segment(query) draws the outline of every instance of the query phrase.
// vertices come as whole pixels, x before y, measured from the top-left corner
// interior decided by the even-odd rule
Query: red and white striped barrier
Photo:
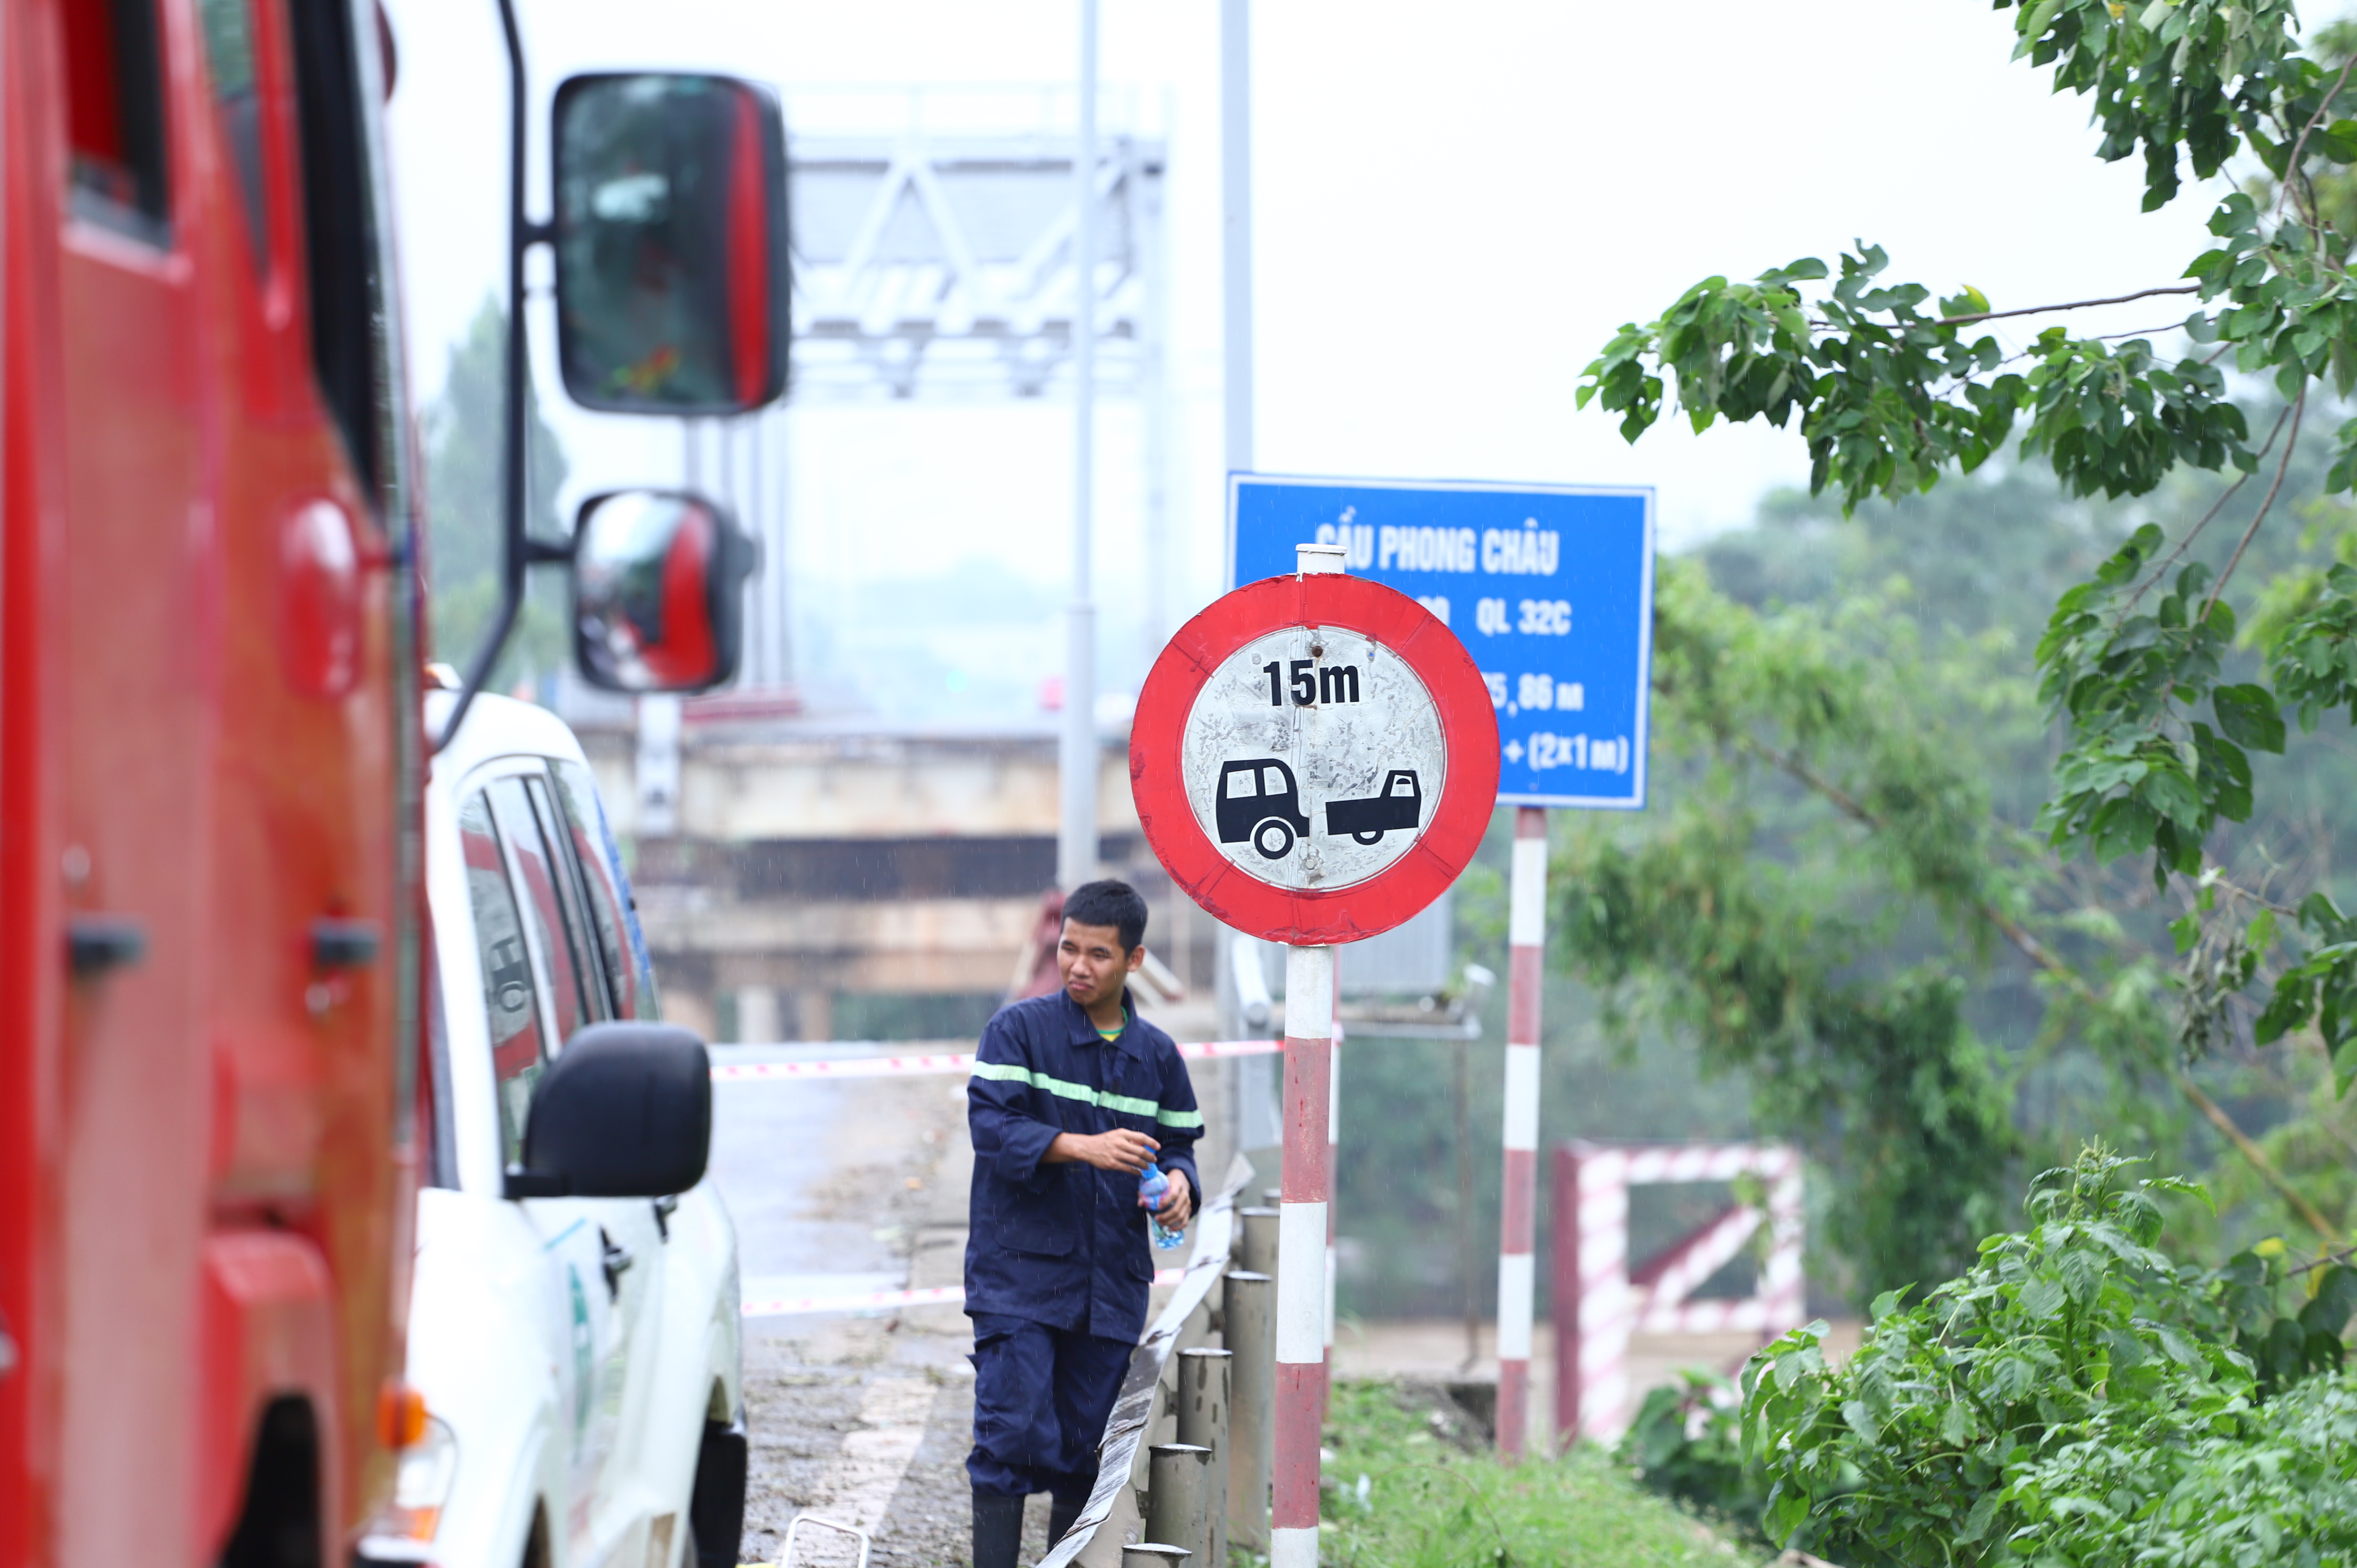
[[[715,1083],[925,1075],[970,1074],[977,1057],[973,1053],[852,1058],[823,1060],[716,1065],[710,1071]],[[1177,1046],[1180,1057],[1193,1060],[1279,1053],[1283,1044],[1275,1039],[1185,1043]]]
[[[1613,1440],[1626,1429],[1631,1412],[1626,1356],[1631,1334],[1750,1332],[1766,1340],[1803,1322],[1802,1161],[1796,1149],[1782,1144],[1612,1145],[1576,1143],[1558,1148],[1555,1163],[1555,1299],[1558,1340],[1556,1419],[1559,1436]],[[1728,1180],[1748,1174],[1768,1182],[1766,1212],[1738,1203],[1632,1273],[1628,1255],[1628,1191],[1632,1185]],[[1690,1294],[1740,1251],[1764,1221],[1770,1240],[1754,1296],[1738,1300],[1689,1301]]]
[[[752,1318],[962,1303],[964,1294],[962,1286],[935,1287],[766,1299],[742,1303],[741,1316]],[[1176,1285],[1186,1271],[1173,1268],[1157,1271],[1151,1283],[1157,1287]]]

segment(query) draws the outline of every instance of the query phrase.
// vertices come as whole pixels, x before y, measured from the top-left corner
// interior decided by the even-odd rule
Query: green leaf
[[[2274,693],[2256,684],[2221,685],[2212,692],[2212,706],[2222,733],[2240,745],[2279,755],[2285,748],[2286,730]]]
[[[2264,1047],[2305,1026],[2315,1011],[2316,983],[2313,976],[2296,970],[2279,977],[2269,1000],[2252,1026],[2255,1043]]]
[[[2333,162],[2343,164],[2357,162],[2357,120],[2342,119],[2311,133],[2309,145]]]
[[[1788,1482],[1780,1480],[1772,1490],[1762,1514],[1762,1529],[1771,1544],[1782,1548],[1806,1521],[1810,1511],[1810,1500],[1806,1494],[1795,1489],[1787,1489]]]
[[[1953,1537],[1958,1545],[1968,1545],[1980,1540],[1986,1535],[1996,1516],[2003,1496],[2000,1490],[1993,1488],[1985,1491],[1975,1500],[1962,1530]]]
[[[2339,1337],[2357,1311],[2357,1271],[2338,1262],[2319,1271],[2312,1298],[2300,1309],[2300,1320],[2304,1326]]]

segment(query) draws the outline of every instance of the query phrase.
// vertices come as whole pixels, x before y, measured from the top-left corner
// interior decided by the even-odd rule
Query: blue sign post
[[[1484,676],[1501,731],[1501,802],[1528,806],[1634,810],[1644,806],[1653,551],[1653,492],[1650,489],[1438,482],[1376,482],[1235,474],[1230,476],[1230,587],[1296,570],[1296,545],[1306,542],[1341,543],[1348,569],[1415,597],[1458,634]]]

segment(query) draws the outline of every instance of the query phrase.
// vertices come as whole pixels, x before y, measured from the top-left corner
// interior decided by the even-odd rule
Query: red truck
[[[400,1380],[411,1214],[430,1159],[431,1083],[418,857],[424,563],[381,108],[395,84],[391,35],[371,0],[0,0],[0,1568],[314,1568],[348,1562],[424,1413]],[[509,302],[521,374],[522,251],[555,245],[567,387],[597,406],[675,414],[735,412],[782,392],[785,348],[782,134],[767,97],[726,79],[662,77],[568,82],[551,134],[562,188],[552,222],[513,221]],[[606,542],[576,617],[602,644],[593,679],[639,689],[700,689],[730,673],[747,548],[724,512],[696,501],[676,536]],[[531,563],[571,563],[570,544],[523,536],[520,453],[511,446],[503,634]],[[513,66],[512,172],[522,187],[526,96],[510,0],[499,0]],[[477,684],[499,650],[468,661]]]

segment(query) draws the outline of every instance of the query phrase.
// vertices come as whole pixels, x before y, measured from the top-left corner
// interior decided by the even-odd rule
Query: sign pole
[[[1495,813],[1500,758],[1497,726],[1482,672],[1437,616],[1405,594],[1346,574],[1342,543],[1298,543],[1291,569],[1233,590],[1180,628],[1146,676],[1130,733],[1130,772],[1141,828],[1175,882],[1223,923],[1287,948],[1283,1155],[1274,1337],[1271,1568],[1318,1568],[1321,1438],[1328,1393],[1335,1117],[1336,945],[1394,929],[1441,895],[1474,856]]]
[[[1097,812],[1099,761],[1095,719],[1095,619],[1092,597],[1093,421],[1095,327],[1098,0],[1081,0],[1078,135],[1075,149],[1076,240],[1073,329],[1075,424],[1071,601],[1069,607],[1060,753],[1060,817],[1057,873],[1059,886],[1067,893],[1095,875],[1099,851]]]
[[[1499,1380],[1496,1434],[1501,1457],[1518,1461],[1525,1453],[1528,1426],[1529,1373],[1534,1316],[1534,1247],[1541,1047],[1541,1010],[1548,840],[1546,809],[1525,805],[1517,809],[1510,885],[1510,966],[1503,1106],[1503,1163],[1497,1341]],[[1562,1340],[1563,1303],[1557,1302],[1558,1357],[1565,1354]]]
[[[1338,1219],[1340,1087],[1340,1059],[1343,1031],[1339,1020],[1329,1032],[1328,1124],[1327,1128],[1329,1189],[1326,1216],[1323,1319],[1323,1343],[1325,1360],[1330,1369],[1335,1335],[1338,1257],[1336,1241]],[[1339,953],[1334,966],[1333,1007],[1337,1020],[1340,1015]],[[1321,1411],[1330,1411],[1330,1376]]]
[[[1285,1112],[1276,1315],[1271,1568],[1317,1568],[1318,1559],[1320,1443],[1329,1377],[1325,1356],[1325,1267],[1327,1239],[1331,1173],[1328,1122],[1330,1110],[1334,949],[1323,945],[1288,947],[1286,961],[1286,1031],[1285,1042]]]
[[[1332,1188],[1336,1150],[1335,1013],[1340,983],[1335,950],[1331,945],[1287,946],[1285,1128],[1282,1152],[1271,1548],[1271,1568],[1318,1568],[1320,1446],[1329,1398],[1334,1267]],[[1333,546],[1304,544],[1297,548],[1297,572],[1303,575],[1341,573],[1344,553]]]

